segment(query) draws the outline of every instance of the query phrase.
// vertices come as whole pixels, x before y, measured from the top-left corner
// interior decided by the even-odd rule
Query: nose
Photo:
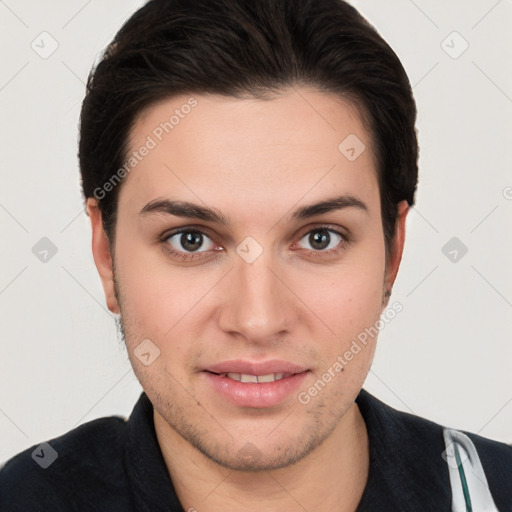
[[[223,283],[221,312],[218,318],[219,326],[223,331],[239,337],[248,343],[260,345],[274,345],[293,330],[298,318],[298,309],[300,303],[286,284],[286,278],[270,254],[264,252],[251,264],[237,257],[233,268]]]

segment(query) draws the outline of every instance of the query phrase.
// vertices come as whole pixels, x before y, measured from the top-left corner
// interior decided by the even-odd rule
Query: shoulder
[[[85,502],[91,498],[91,492],[102,499],[108,499],[109,495],[116,494],[125,479],[123,461],[126,425],[126,420],[118,416],[111,416],[90,421],[58,437],[34,445],[11,458],[0,467],[0,508],[3,512],[49,510],[73,510],[73,503],[79,503],[81,489],[88,493]]]
[[[426,447],[433,444],[434,440],[441,440],[444,447],[447,439],[443,431],[456,431],[468,436],[477,449],[479,454],[490,464],[495,466],[512,468],[512,445],[487,438],[471,432],[453,429],[448,426],[437,423],[412,413],[398,410],[381,401],[366,390],[362,389],[357,401],[364,418],[370,420],[373,428],[377,428],[379,432],[391,442],[397,442],[402,443],[406,440],[414,444]]]
[[[406,412],[393,410],[396,421],[395,426],[405,437],[420,443],[442,436],[444,449],[442,455],[444,460],[448,459],[451,453],[444,453],[445,449],[455,442],[459,444],[464,448],[474,447],[476,453],[481,460],[486,473],[494,477],[500,474],[506,474],[508,484],[512,484],[512,445],[491,439],[469,431],[451,428],[434,422],[425,418]],[[469,453],[463,454],[469,457]]]
[[[478,451],[485,459],[488,464],[498,468],[509,468],[508,478],[509,484],[512,484],[512,445],[487,438],[471,432],[461,431],[471,439]]]
[[[482,510],[512,510],[512,445],[486,438],[471,432],[450,428],[414,414],[398,410],[382,402],[363,389],[357,401],[366,422],[368,419],[370,441],[375,441],[373,446],[379,457],[379,464],[396,480],[399,476],[406,477],[406,487],[416,498],[420,496],[425,503],[429,503],[428,495],[442,497],[444,506],[450,501],[464,500],[465,487],[469,487],[469,493],[481,498],[494,501],[495,508],[485,508],[490,501],[482,502]],[[421,495],[427,489],[428,493]]]
[[[463,449],[463,458],[459,461],[459,465],[467,469],[468,474],[467,479],[473,479],[476,486],[485,483],[490,491],[499,510],[512,510],[512,445],[492,440],[471,432],[463,431],[454,431],[455,435],[450,438],[448,430],[444,429],[447,441],[456,441]],[[488,490],[483,488],[479,494],[483,494]],[[449,445],[446,452],[451,452]]]

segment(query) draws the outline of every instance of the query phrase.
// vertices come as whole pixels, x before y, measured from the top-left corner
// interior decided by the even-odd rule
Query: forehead
[[[309,199],[332,194],[333,190],[367,196],[365,201],[370,202],[378,187],[371,140],[356,107],[334,95],[311,89],[287,89],[269,99],[242,99],[217,95],[180,95],[151,107],[138,118],[130,134],[128,159],[135,151],[138,156],[126,178],[120,194],[120,203],[140,205],[158,197],[181,197],[185,200],[212,202],[222,209],[223,205],[242,208],[252,205],[284,204],[291,201],[295,203],[307,195]]]

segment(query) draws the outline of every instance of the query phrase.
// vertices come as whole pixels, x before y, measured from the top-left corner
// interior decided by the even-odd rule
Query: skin
[[[387,303],[384,291],[392,289],[403,251],[407,202],[400,203],[396,234],[386,262],[375,160],[369,135],[355,107],[333,95],[304,87],[284,90],[270,100],[242,99],[212,95],[193,95],[199,103],[127,176],[120,189],[115,243],[110,251],[95,198],[86,201],[93,232],[92,250],[110,311],[121,315],[123,333],[134,372],[154,406],[155,431],[170,475],[184,510],[303,511],[355,511],[366,484],[369,465],[369,447],[366,426],[355,401],[373,361],[376,336],[307,404],[300,403],[295,392],[276,407],[252,408],[235,406],[212,389],[200,368],[229,359],[269,360],[282,359],[306,366],[310,370],[299,391],[307,391],[349,347],[358,334],[375,324]],[[215,208],[232,221],[230,227],[158,213],[140,215],[140,210],[151,200],[166,198],[188,201]],[[148,135],[177,108],[186,103],[189,96],[179,96],[156,105],[139,117],[129,137],[133,151],[143,145]],[[294,209],[342,194],[353,194],[367,206],[367,211],[350,207],[296,222],[289,220]],[[172,229],[191,226],[207,234],[193,261],[181,261],[165,251],[166,244],[187,255],[178,235],[162,241],[161,236]],[[350,134],[355,134],[367,147],[355,161],[349,161],[337,147]],[[250,265],[236,253],[236,247],[249,235],[263,248],[263,253]],[[160,356],[147,367],[133,353],[147,337],[160,349]],[[310,237],[325,225],[349,237],[345,242],[331,232],[329,247],[315,246]]]

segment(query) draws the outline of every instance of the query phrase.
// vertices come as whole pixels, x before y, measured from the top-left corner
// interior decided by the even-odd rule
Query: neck
[[[214,462],[194,448],[172,429],[158,413],[154,411],[155,428],[164,459],[175,490],[184,510],[207,512],[242,509],[246,512],[267,511],[295,511],[314,510],[318,512],[355,512],[367,482],[369,467],[369,445],[366,427],[358,407],[355,402],[345,414],[329,437],[306,457],[291,466],[270,471],[252,472],[241,472],[228,469]]]

